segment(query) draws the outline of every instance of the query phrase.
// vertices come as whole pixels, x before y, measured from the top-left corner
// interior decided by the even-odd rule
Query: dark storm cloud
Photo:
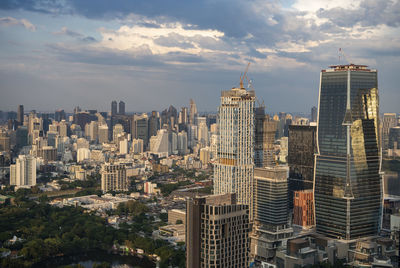
[[[398,27],[400,24],[400,1],[380,0],[365,0],[360,3],[360,7],[356,9],[346,9],[338,7],[326,10],[321,8],[316,14],[321,18],[326,18],[337,25],[344,27],[351,27],[359,23],[363,26],[376,26],[382,24],[394,27]]]
[[[257,0],[244,1],[236,0],[201,1],[193,0],[184,1],[172,0],[155,0],[150,2],[145,0],[141,1],[135,1],[117,0],[113,1],[105,0],[88,1],[74,0],[68,1],[44,0],[33,1],[11,0],[4,0],[0,2],[0,9],[23,9],[33,11],[50,13],[55,14],[78,14],[88,18],[105,19],[105,20],[118,17],[124,19],[127,15],[131,13],[157,19],[161,18],[169,18],[170,21],[182,21],[188,27],[197,27],[200,29],[216,29],[222,31],[227,36],[237,38],[241,38],[246,37],[250,32],[254,37],[254,41],[262,42],[265,44],[273,44],[275,40],[281,36],[282,26],[281,22],[285,21],[285,15],[279,14],[279,9],[275,5],[268,2],[257,2]],[[276,24],[268,24],[266,20],[267,16],[279,23]],[[256,11],[259,4],[263,4],[262,14],[257,14]],[[150,23],[152,27],[160,27],[156,24]]]

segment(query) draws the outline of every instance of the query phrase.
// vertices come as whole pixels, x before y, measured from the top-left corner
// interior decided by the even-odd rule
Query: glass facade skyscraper
[[[331,69],[321,71],[318,114],[317,143],[318,141],[314,178],[314,185],[316,224],[317,232],[330,237],[348,240],[377,234],[381,220],[382,198],[382,190],[380,170],[380,150],[378,125],[379,110],[378,97],[377,71],[368,69],[366,65],[348,65],[331,66]]]

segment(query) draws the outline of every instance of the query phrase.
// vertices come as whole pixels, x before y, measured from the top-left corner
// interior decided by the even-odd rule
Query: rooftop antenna
[[[339,60],[339,66],[340,64],[341,58],[347,62],[349,64],[351,64],[351,62],[349,58],[347,57],[346,56],[342,48],[339,48],[338,54]]]

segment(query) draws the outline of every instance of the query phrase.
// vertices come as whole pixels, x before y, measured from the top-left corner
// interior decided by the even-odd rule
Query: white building
[[[128,154],[129,150],[127,149],[129,148],[128,145],[128,139],[124,138],[125,139],[120,140],[119,145],[119,150],[120,154]]]
[[[23,186],[32,186],[36,185],[36,158],[30,155],[19,155],[19,156],[16,161],[16,164],[10,166],[10,185]]]
[[[214,166],[214,194],[236,193],[238,202],[249,205],[250,217],[252,221],[253,207],[253,187],[254,165],[254,125],[255,95],[254,91],[248,91],[242,87],[221,92],[221,103],[219,107],[219,141],[217,161]]]
[[[153,153],[164,153],[168,154],[169,145],[168,136],[168,131],[165,129],[161,129],[157,131],[157,136],[152,136],[150,139],[150,151]]]
[[[179,133],[178,134],[177,138],[178,144],[177,143],[178,154],[183,155],[187,154],[188,150],[188,142],[187,133],[184,131],[183,131]]]
[[[90,150],[86,148],[79,148],[77,151],[77,162],[81,162],[87,159],[90,159],[90,154],[91,156]]]

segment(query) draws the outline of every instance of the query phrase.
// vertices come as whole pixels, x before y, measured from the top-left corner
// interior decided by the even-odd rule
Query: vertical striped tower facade
[[[217,162],[214,166],[214,194],[236,193],[238,202],[244,204],[249,205],[250,217],[250,221],[252,221],[253,215],[253,188],[254,166],[254,143],[255,103],[255,95],[254,91],[248,91],[243,88],[235,88],[221,92],[221,103],[219,107],[219,142],[217,156]]]

